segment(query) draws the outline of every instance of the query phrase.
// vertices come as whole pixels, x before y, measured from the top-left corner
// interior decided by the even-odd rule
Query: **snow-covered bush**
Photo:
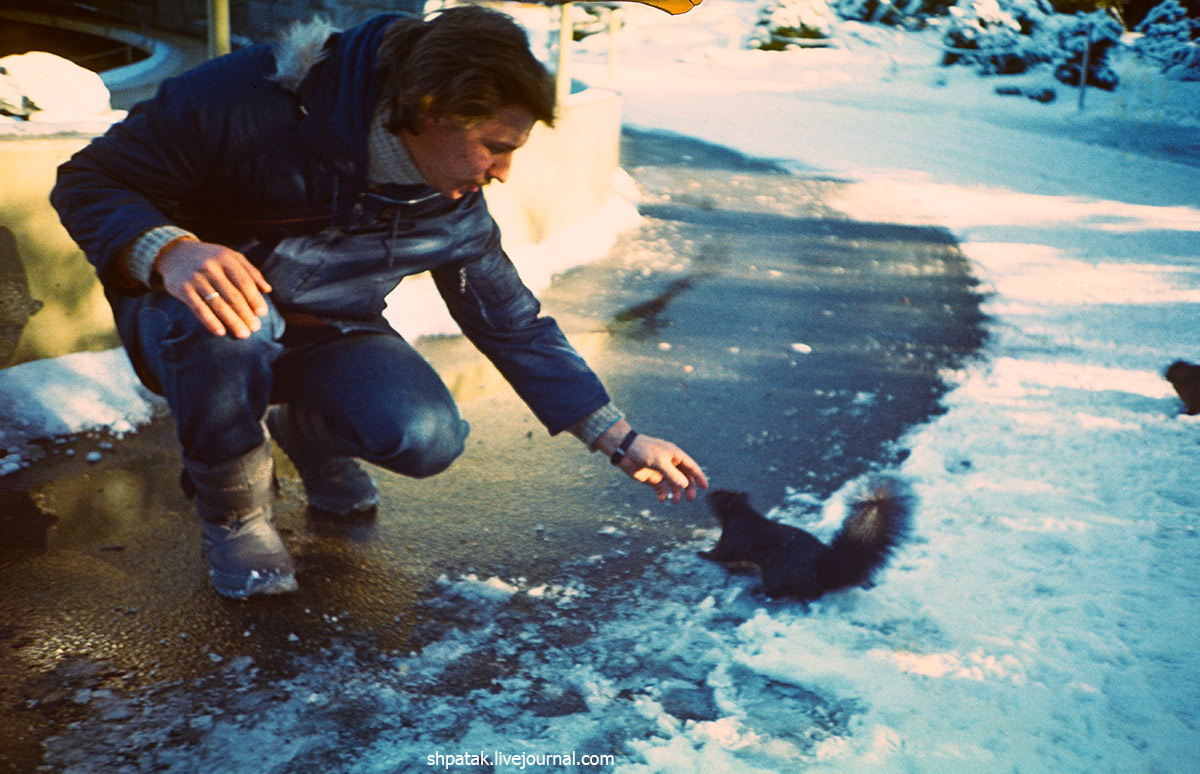
[[[1074,17],[1066,17],[1057,27],[1057,51],[1055,76],[1061,83],[1078,86],[1085,59],[1088,64],[1087,85],[1111,91],[1118,85],[1119,78],[1108,62],[1108,56],[1120,42],[1123,29],[1117,21],[1103,11],[1098,11],[1090,14],[1078,14]]]
[[[573,40],[577,42],[596,34],[608,31],[610,21],[609,10],[599,6],[575,3],[571,7],[570,11]]]
[[[1200,81],[1200,46],[1194,44],[1189,48],[1181,51],[1170,67],[1165,68],[1165,73],[1168,78],[1183,81]]]
[[[1034,65],[1052,60],[1054,55],[1051,38],[1045,34],[1054,24],[1054,11],[1047,0],[961,0],[959,4],[951,8],[943,40],[946,50],[943,59],[943,65],[962,64],[976,66],[982,74],[1015,74],[1024,72]]]
[[[765,50],[781,50],[793,45],[820,45],[831,37],[835,15],[825,0],[773,0],[760,9],[758,22],[751,36],[752,45]]]
[[[954,5],[954,0],[832,0],[831,6],[840,18],[848,20],[896,25],[904,24],[919,20],[923,17],[944,15]]]
[[[1165,74],[1174,79],[1193,81],[1200,80],[1200,46],[1195,38],[1200,35],[1200,21],[1188,18],[1186,9],[1176,0],[1166,0],[1152,9],[1135,29],[1142,35],[1134,44],[1134,50],[1139,54],[1158,63]]]
[[[1122,30],[1119,24],[1103,11],[1071,16],[1056,13],[1048,0],[962,0],[951,11],[943,42],[946,50],[942,60],[943,65],[960,64],[974,66],[983,74],[1019,74],[1041,64],[1053,65],[1057,79],[1065,83],[1076,84],[1083,68],[1084,50],[1088,50],[1088,84],[1107,89],[1115,88],[1118,78],[1106,60],[1119,41]]]

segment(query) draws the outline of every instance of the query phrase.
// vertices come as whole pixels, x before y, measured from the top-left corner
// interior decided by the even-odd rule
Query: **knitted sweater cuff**
[[[591,449],[597,440],[611,427],[625,416],[613,403],[609,402],[568,428],[566,430],[582,441]]]
[[[153,272],[155,261],[162,249],[172,242],[182,237],[195,237],[191,232],[173,225],[164,225],[149,230],[143,233],[124,250],[124,267],[128,276],[142,284],[149,286]]]

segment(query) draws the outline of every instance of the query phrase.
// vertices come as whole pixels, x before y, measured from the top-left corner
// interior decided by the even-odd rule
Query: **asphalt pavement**
[[[549,437],[493,369],[458,337],[443,337],[419,343],[456,395],[473,429],[464,457],[442,476],[416,482],[376,469],[382,499],[376,519],[334,524],[308,513],[293,468],[276,452],[282,486],[276,519],[298,562],[297,594],[232,603],[217,596],[208,585],[195,518],[177,483],[180,466],[170,418],[165,416],[123,438],[81,437],[49,441],[47,459],[0,481],[0,772],[55,768],[42,743],[80,721],[104,722],[101,697],[149,689],[172,695],[244,658],[252,660],[264,681],[287,673],[332,644],[349,642],[391,653],[418,649],[450,624],[448,607],[428,604],[443,592],[439,577],[521,578],[528,585],[572,578],[592,586],[637,578],[658,553],[713,525],[702,504],[664,505],[569,436]],[[644,191],[644,225],[623,237],[609,257],[561,276],[542,298],[639,430],[676,441],[703,465],[714,486],[747,490],[763,511],[800,492],[822,499],[859,474],[903,459],[902,433],[938,412],[942,370],[960,365],[983,341],[980,299],[963,255],[945,230],[849,220],[823,203],[841,181],[790,176],[772,165],[683,137],[626,131],[622,162]],[[487,685],[482,671],[467,682]]]

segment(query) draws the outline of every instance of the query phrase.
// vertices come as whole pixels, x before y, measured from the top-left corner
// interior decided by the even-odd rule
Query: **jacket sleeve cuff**
[[[594,451],[593,445],[607,430],[619,421],[625,416],[611,401],[569,427],[566,430],[582,441],[589,449]]]
[[[196,238],[191,232],[173,225],[165,225],[150,229],[139,236],[123,251],[124,269],[129,277],[146,286],[150,285],[155,261],[162,249],[175,240],[185,237]]]

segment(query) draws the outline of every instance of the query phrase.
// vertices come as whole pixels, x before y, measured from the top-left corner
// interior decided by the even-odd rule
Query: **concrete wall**
[[[62,0],[3,0],[4,8],[36,12],[43,15],[61,14],[72,19],[99,24],[118,23],[126,27],[158,32],[170,32],[202,39],[206,37],[207,0],[108,0],[98,3],[79,3]],[[257,42],[270,40],[278,34],[279,29],[294,21],[307,21],[315,15],[323,16],[339,27],[349,27],[381,12],[398,11],[420,13],[424,6],[423,0],[278,0],[231,0],[229,5],[231,34]]]
[[[611,194],[613,175],[618,166],[621,123],[621,102],[617,93],[599,89],[590,89],[570,95],[563,101],[554,129],[537,124],[526,146],[517,152],[509,180],[503,185],[493,184],[486,189],[486,198],[508,244],[540,242],[552,231],[600,208]]]
[[[71,352],[106,348],[117,345],[111,314],[90,266],[62,227],[48,200],[57,166],[89,141],[91,137],[76,136],[49,138],[0,138],[0,291],[0,367]],[[509,183],[489,189],[487,199],[508,244],[538,242],[551,232],[598,208],[610,196],[613,174],[617,167],[620,130],[620,98],[613,92],[589,90],[571,96],[562,107],[555,130],[538,125],[525,148],[518,152]]]
[[[0,307],[0,366],[79,351],[112,347],[117,343],[110,310],[91,268],[59,222],[47,199],[59,164],[88,142],[88,138],[70,137],[43,139],[0,139],[0,236]]]

